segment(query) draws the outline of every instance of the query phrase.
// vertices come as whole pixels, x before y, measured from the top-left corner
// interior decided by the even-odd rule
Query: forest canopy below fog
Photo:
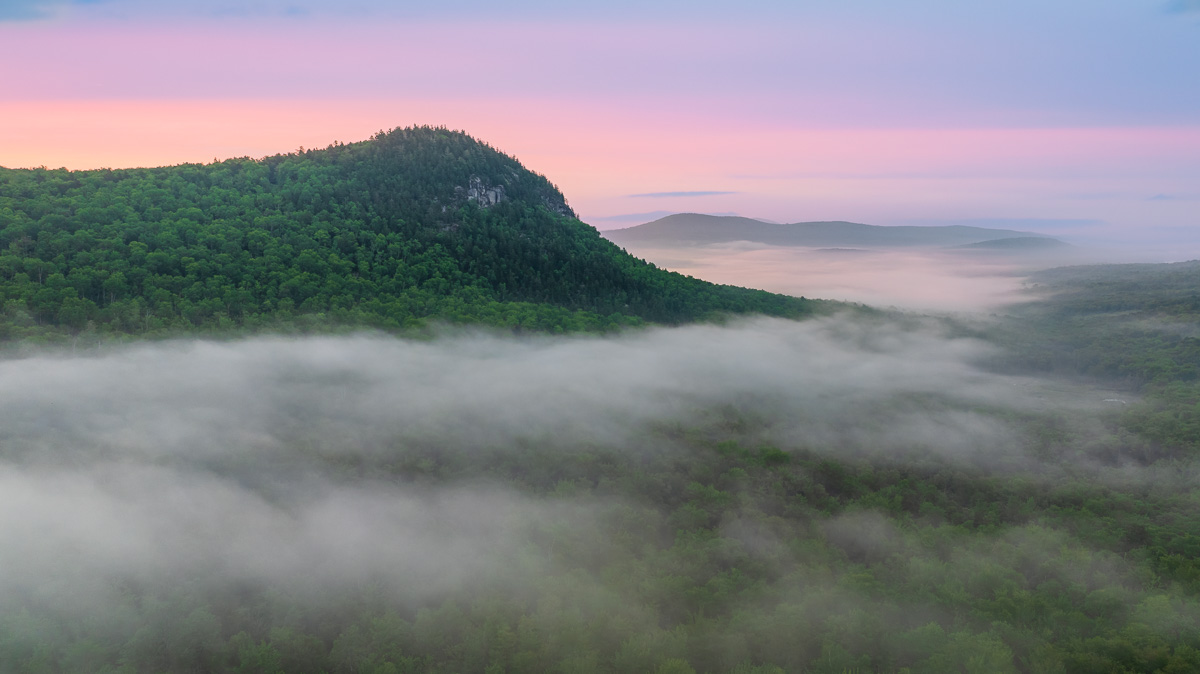
[[[1182,672],[1200,669],[1200,526],[1196,506],[1196,443],[1195,310],[1186,303],[1197,265],[1051,271],[1033,279],[1046,297],[985,323],[877,314],[630,330],[606,336],[538,337],[453,329],[419,342],[377,335],[164,342],[0,361],[0,538],[0,670],[31,672],[1017,672]]]

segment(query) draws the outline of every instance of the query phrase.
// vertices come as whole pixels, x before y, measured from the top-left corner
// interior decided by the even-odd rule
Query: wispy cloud
[[[0,21],[27,21],[53,18],[66,8],[74,6],[106,5],[111,12],[106,16],[127,19],[135,17],[178,18],[189,17],[205,17],[223,19],[246,19],[260,17],[306,17],[321,9],[326,14],[358,16],[377,13],[376,9],[359,5],[348,9],[335,3],[306,1],[290,2],[278,0],[247,0],[243,2],[213,2],[206,0],[176,0],[169,3],[146,0],[0,0]]]
[[[1104,220],[1094,219],[1068,218],[968,218],[946,219],[919,218],[898,220],[893,224],[921,226],[948,226],[959,225],[979,227],[1039,231],[1055,231],[1091,228],[1105,224]]]
[[[586,221],[609,222],[636,220],[656,219],[677,213],[674,211],[668,211],[660,210],[655,211],[614,215],[605,216],[587,217]]]
[[[1167,6],[1167,11],[1171,13],[1179,13],[1200,12],[1200,0],[1172,0]]]
[[[0,22],[7,21],[26,21],[52,18],[62,8],[73,5],[94,5],[108,2],[110,0],[0,0]]]
[[[64,4],[60,2],[50,2],[46,0],[0,0],[0,21],[11,21],[34,20],[50,16],[54,6]]]
[[[702,191],[679,191],[657,192],[632,194],[626,196],[636,198],[659,198],[682,197],[712,196],[736,194],[739,192],[731,191],[720,191],[704,190]]]
[[[295,16],[353,17],[453,20],[488,18],[519,19],[540,18],[571,19],[622,16],[660,17],[673,15],[681,10],[712,16],[728,16],[733,12],[719,3],[688,3],[681,0],[661,0],[651,3],[643,3],[632,0],[613,0],[603,3],[559,3],[548,0],[522,0],[518,2],[500,3],[478,0],[449,3],[420,0],[399,3],[388,0],[357,0],[353,2],[330,0],[147,0],[0,0],[0,20],[24,20],[52,17],[56,8],[71,4],[92,4],[102,2],[118,5],[118,16],[126,18],[151,16],[157,18],[207,17],[225,19]],[[762,11],[788,16],[794,10],[771,0],[747,0]]]

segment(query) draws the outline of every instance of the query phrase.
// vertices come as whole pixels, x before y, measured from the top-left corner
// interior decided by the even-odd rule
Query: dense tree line
[[[647,321],[673,323],[728,313],[756,312],[796,316],[812,310],[804,300],[708,283],[658,269],[621,251],[578,220],[554,186],[513,159],[459,132],[423,127],[382,132],[370,141],[269,157],[160,168],[85,171],[0,169],[0,338],[13,339],[86,331],[148,335],[352,324],[400,330],[433,319],[552,331],[598,330]],[[470,190],[498,193],[496,199],[484,199]]]

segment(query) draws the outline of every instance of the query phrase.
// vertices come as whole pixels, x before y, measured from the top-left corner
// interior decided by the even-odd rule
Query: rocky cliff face
[[[478,176],[472,176],[469,181],[466,191],[466,196],[468,201],[474,202],[485,208],[498,204],[505,199],[505,189],[503,185],[491,186]]]

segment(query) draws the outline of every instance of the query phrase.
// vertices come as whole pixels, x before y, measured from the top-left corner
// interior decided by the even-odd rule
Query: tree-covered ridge
[[[708,283],[658,269],[628,255],[577,220],[557,188],[513,159],[459,132],[423,127],[381,132],[368,141],[257,159],[241,158],[205,165],[90,171],[0,168],[0,339],[90,329],[109,333],[156,334],[215,329],[271,327],[300,320],[393,328],[412,327],[429,318],[546,330],[596,329],[645,321],[674,323],[731,311],[796,316],[812,309],[804,300]]]

